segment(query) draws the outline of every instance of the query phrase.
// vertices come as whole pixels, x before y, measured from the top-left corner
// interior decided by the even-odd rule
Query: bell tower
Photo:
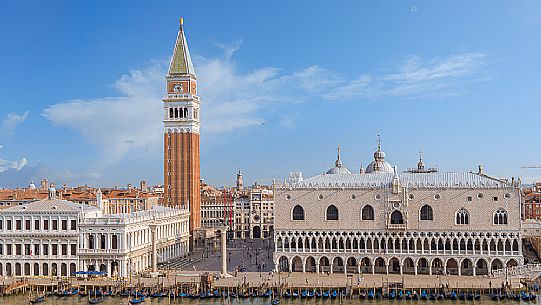
[[[190,216],[189,227],[190,233],[201,226],[200,212],[200,100],[197,94],[197,79],[188,48],[183,27],[183,19],[181,18],[173,53],[166,79],[167,92],[163,99],[164,117],[163,121],[164,125],[164,205],[177,208],[190,209]]]

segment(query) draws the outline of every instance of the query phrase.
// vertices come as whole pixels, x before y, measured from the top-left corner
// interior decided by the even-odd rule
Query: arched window
[[[304,210],[300,205],[296,205],[293,209],[292,214],[292,220],[305,220]]]
[[[463,208],[462,208],[456,212],[456,224],[459,225],[469,224],[469,215],[468,211]]]
[[[188,118],[188,109],[186,108],[184,108],[184,118]]]
[[[333,205],[332,205],[328,207],[326,213],[326,220],[338,220],[339,218],[339,213],[337,207]]]
[[[171,120],[174,116],[174,112],[173,108],[169,108],[169,117]]]
[[[430,205],[425,205],[421,207],[420,214],[420,220],[433,220],[433,210]]]
[[[362,208],[361,215],[361,220],[374,220],[374,210],[372,206],[370,205],[366,205]]]
[[[397,210],[396,210],[392,212],[390,217],[391,219],[391,224],[404,224],[404,222],[403,217],[401,212]]]
[[[500,208],[494,214],[493,219],[493,223],[496,225],[503,225],[508,223],[508,215],[506,211],[504,209]]]

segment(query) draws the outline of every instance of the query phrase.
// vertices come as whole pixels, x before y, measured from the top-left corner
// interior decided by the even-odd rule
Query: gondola
[[[97,304],[103,302],[104,297],[102,296],[104,295],[101,296],[97,298],[96,297],[94,298],[89,298],[88,301],[90,304]]]
[[[433,301],[436,300],[436,294],[434,293],[430,293],[429,295],[429,299]]]
[[[411,291],[407,290],[409,291],[406,291],[405,295],[405,299],[407,300],[411,300],[412,296]]]
[[[334,289],[330,296],[332,299],[336,298],[338,295],[337,291],[335,290]]]
[[[328,290],[324,292],[323,291],[322,298],[327,299],[325,298],[329,298],[330,294],[330,291]]]
[[[365,291],[360,291],[359,296],[360,299],[362,300],[366,299],[367,295]]]
[[[143,295],[142,297],[134,299],[130,299],[129,302],[131,304],[139,304],[144,302],[145,301],[145,297]]]
[[[452,291],[450,294],[449,299],[453,300],[457,300],[457,295],[455,291]]]
[[[404,294],[402,290],[399,290],[398,293],[397,298],[398,300],[402,300],[404,298]]]
[[[374,291],[373,290],[369,290],[367,294],[367,298],[370,300],[374,299],[375,297]]]
[[[421,293],[420,299],[423,300],[427,300],[427,294],[425,290],[422,290]]]
[[[396,297],[396,292],[393,290],[388,294],[388,298],[392,300],[394,300]]]
[[[279,299],[275,299],[271,301],[271,305],[276,305],[280,304],[280,300]]]
[[[44,296],[39,296],[35,298],[30,300],[30,302],[29,300],[30,304],[34,304],[42,302],[46,299],[45,298]]]

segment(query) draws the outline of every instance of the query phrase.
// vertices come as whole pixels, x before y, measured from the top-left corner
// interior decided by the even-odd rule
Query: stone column
[[[156,272],[157,272],[157,231],[156,233],[157,225],[155,224],[151,224],[150,227],[152,238],[151,240],[152,244],[152,262],[151,269],[153,273]]]
[[[226,239],[227,233],[227,226],[223,226],[219,229],[221,229],[221,249],[222,255],[221,274],[224,278],[227,274],[227,237]]]

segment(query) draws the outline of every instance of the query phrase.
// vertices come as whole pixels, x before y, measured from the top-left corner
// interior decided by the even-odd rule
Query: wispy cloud
[[[461,94],[464,85],[481,79],[479,74],[482,68],[486,63],[486,55],[481,53],[463,53],[448,56],[425,59],[418,56],[410,56],[405,60],[393,65],[379,73],[364,74],[352,80],[344,80],[335,88],[331,94],[326,94],[324,98],[330,100],[357,99],[367,99],[371,100],[383,97],[424,98],[430,98]]]
[[[2,122],[1,127],[1,131],[3,135],[9,136],[13,135],[17,126],[18,125],[24,122],[28,117],[29,112],[27,110],[25,113],[19,114],[9,113],[6,117]]]
[[[472,80],[484,63],[485,55],[478,53],[467,53],[425,60],[414,55],[377,73],[367,73],[353,79],[341,78],[338,73],[314,65],[290,72],[274,67],[265,67],[244,73],[239,71],[233,57],[234,52],[240,47],[241,41],[231,45],[220,45],[224,50],[224,56],[219,58],[205,58],[197,55],[193,56],[195,62],[202,103],[202,133],[209,134],[227,133],[251,126],[263,125],[276,117],[277,125],[282,128],[294,128],[296,124],[295,116],[289,112],[286,116],[277,113],[280,107],[288,107],[309,100],[354,101],[371,100],[388,96],[411,98],[444,94],[456,94],[462,83]],[[113,86],[120,92],[120,97],[107,97],[90,100],[74,100],[55,104],[43,110],[43,116],[55,124],[75,130],[102,152],[98,166],[104,168],[123,159],[160,156],[163,111],[161,105],[167,65],[165,60],[153,62],[145,68],[133,70],[119,79]]]
[[[0,173],[6,172],[6,171],[10,170],[14,170],[18,172],[24,168],[27,164],[28,162],[26,158],[23,158],[19,161],[12,161],[0,159]]]

